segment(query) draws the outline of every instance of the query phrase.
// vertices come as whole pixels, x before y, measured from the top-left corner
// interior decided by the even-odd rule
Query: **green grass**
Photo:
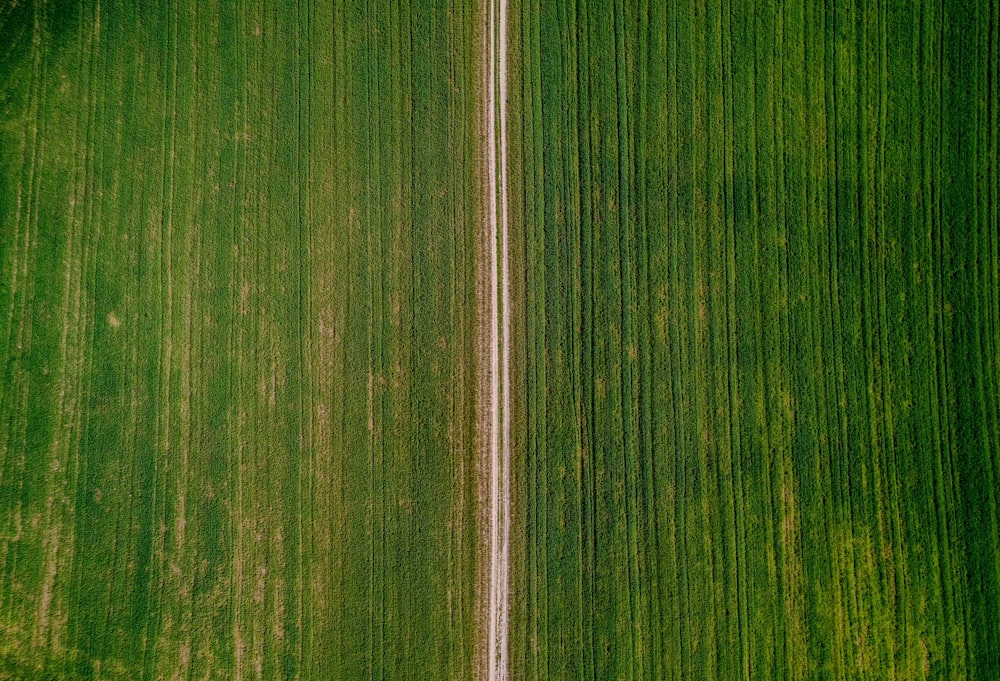
[[[514,289],[512,679],[993,679],[1000,664],[1000,293],[998,16],[996,0],[939,3],[596,0],[539,3],[511,2],[510,165]],[[138,10],[88,0],[0,3],[0,679],[398,679],[474,678],[480,642],[476,582],[482,564],[476,469],[479,311],[475,246],[481,244],[483,8],[471,3],[156,3]]]
[[[1000,432],[997,116],[997,3],[750,3],[513,2],[515,147],[512,160],[524,341],[518,361],[517,535],[523,554],[515,565],[512,679],[992,678],[1000,666],[1000,554],[996,497]]]
[[[477,526],[475,481],[474,246],[480,228],[474,166],[478,141],[480,17],[475,8],[434,3],[309,3],[167,3],[131,10],[112,2],[0,3],[0,617],[0,678],[470,678],[474,663]]]

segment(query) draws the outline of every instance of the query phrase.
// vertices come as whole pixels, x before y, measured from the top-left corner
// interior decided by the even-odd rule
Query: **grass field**
[[[474,592],[477,575],[476,457],[475,258],[482,200],[473,165],[479,153],[481,16],[477,7],[436,2],[216,2],[126,3],[0,1],[0,505],[0,679],[455,679],[472,677],[477,633]]]
[[[510,678],[520,681],[627,679],[996,679],[1000,673],[1000,30],[998,0],[897,1],[508,0],[510,255],[513,330]],[[484,674],[482,477],[485,291],[485,2],[410,1],[102,3],[96,0],[0,1],[0,679],[472,679]]]
[[[512,578],[512,679],[993,679],[1000,673],[1000,559],[997,498],[1000,449],[1000,259],[998,213],[999,8],[995,2],[627,2],[596,0],[560,3],[512,1],[512,171],[515,257],[523,343],[517,361],[516,544],[524,547]]]

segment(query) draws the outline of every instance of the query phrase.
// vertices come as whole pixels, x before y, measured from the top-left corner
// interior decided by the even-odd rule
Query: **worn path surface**
[[[506,0],[491,0],[487,24],[489,63],[487,95],[488,139],[488,180],[489,202],[488,222],[490,250],[490,379],[488,404],[490,409],[489,449],[490,465],[490,560],[488,634],[488,678],[492,681],[507,680],[510,505],[509,483],[510,465],[509,430],[509,402],[510,328],[506,140]]]

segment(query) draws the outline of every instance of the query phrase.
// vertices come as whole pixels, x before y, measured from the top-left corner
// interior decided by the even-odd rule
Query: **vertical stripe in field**
[[[486,405],[490,409],[488,442],[489,476],[489,573],[488,620],[486,631],[487,678],[491,681],[506,681],[508,675],[509,573],[510,539],[510,300],[508,235],[507,144],[507,0],[490,0],[486,24],[488,76],[486,86],[487,138],[488,241],[489,245],[489,334],[490,342],[489,395]]]

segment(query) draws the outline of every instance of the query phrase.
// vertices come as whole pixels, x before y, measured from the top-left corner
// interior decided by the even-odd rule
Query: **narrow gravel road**
[[[489,225],[491,277],[490,316],[490,460],[490,554],[488,650],[488,681],[507,681],[508,663],[510,492],[510,420],[509,411],[510,319],[507,191],[506,56],[507,0],[491,0],[487,24],[489,43],[489,80],[487,89]]]

